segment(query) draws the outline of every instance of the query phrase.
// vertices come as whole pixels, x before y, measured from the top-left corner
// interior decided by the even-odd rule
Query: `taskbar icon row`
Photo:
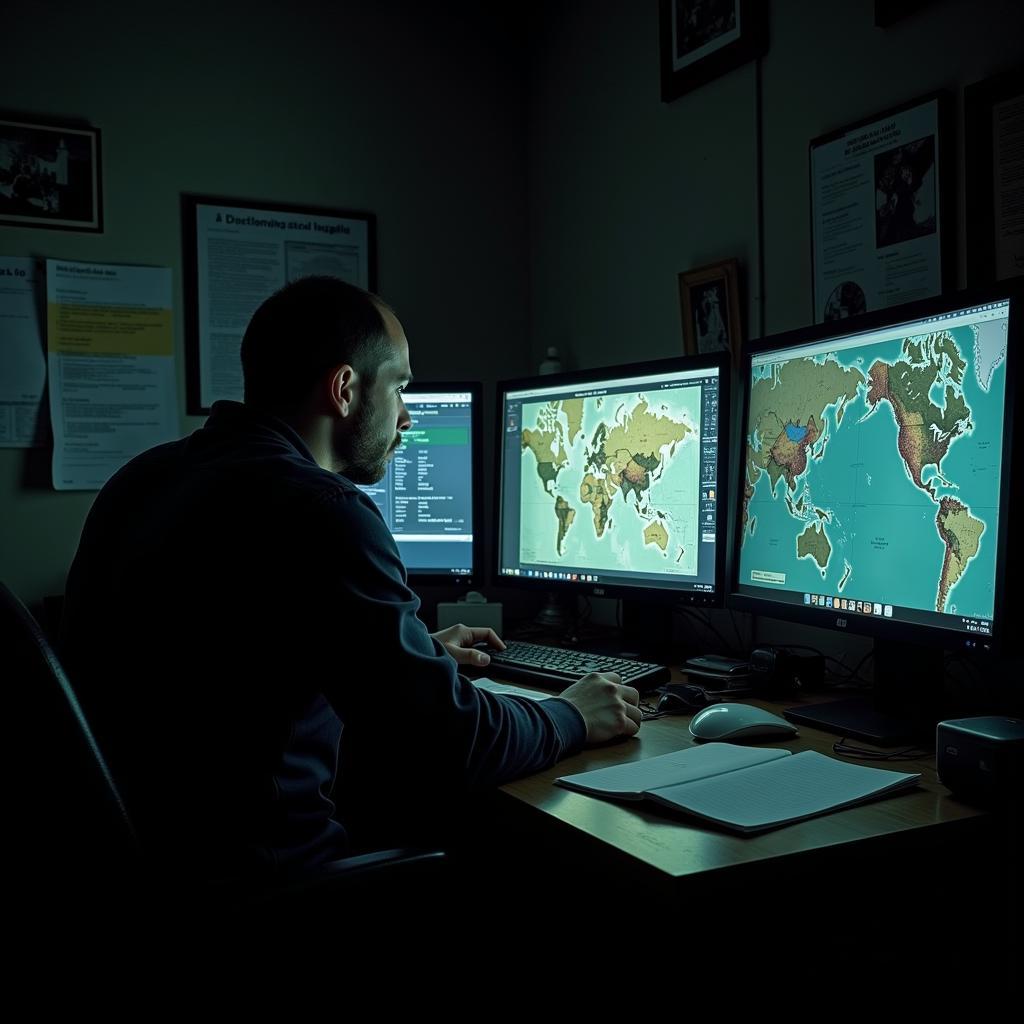
[[[584,582],[595,583],[600,582],[598,575],[555,571],[514,568],[503,568],[501,571],[502,575],[531,578],[555,580],[570,582]]]
[[[836,596],[804,593],[803,598],[804,606],[819,607],[829,610],[890,618],[894,618],[894,610],[892,605],[875,602],[847,599]],[[965,632],[982,634],[990,637],[993,632],[991,619],[968,617],[959,618],[959,626],[955,627]]]
[[[805,605],[866,615],[882,616],[888,618],[893,617],[893,606],[876,602],[849,599],[831,595],[826,595],[805,593],[802,600]]]

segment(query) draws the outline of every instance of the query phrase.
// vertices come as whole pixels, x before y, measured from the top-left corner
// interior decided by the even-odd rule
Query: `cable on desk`
[[[737,638],[737,649],[741,652],[745,649],[749,651],[753,648],[753,644],[746,644],[742,636],[734,611],[731,609],[726,609],[728,613]]]
[[[846,669],[841,660],[826,656],[826,661],[831,661],[843,667],[843,674],[839,682],[829,687],[834,690],[860,688],[871,688],[869,681],[861,678],[859,674],[862,667],[874,655],[873,647],[865,653],[852,669]]]
[[[732,691],[711,691],[700,685],[691,683],[668,683],[658,689],[659,699],[657,705],[653,706],[646,702],[641,703],[640,707],[644,715],[643,720],[651,720],[673,715],[694,713],[714,704],[728,700],[737,695]]]
[[[722,645],[723,649],[730,652],[736,653],[732,643],[711,623],[709,618],[694,609],[684,607],[675,609],[679,614],[686,615],[695,620],[705,629],[710,633],[714,635]]]
[[[653,705],[646,701],[642,700],[637,704],[642,713],[642,717],[641,721],[647,721],[657,719],[665,716],[666,712],[660,711]]]

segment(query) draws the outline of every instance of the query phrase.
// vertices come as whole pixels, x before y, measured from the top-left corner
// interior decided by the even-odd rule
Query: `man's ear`
[[[342,417],[346,417],[351,414],[356,382],[356,371],[348,364],[342,364],[331,370],[329,397],[330,403],[335,412]]]

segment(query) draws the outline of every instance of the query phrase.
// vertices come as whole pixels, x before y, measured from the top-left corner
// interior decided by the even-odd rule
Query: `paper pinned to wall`
[[[25,257],[0,257],[0,447],[19,448],[37,447],[45,444],[48,432],[47,420],[43,412],[43,400],[46,378],[46,358],[41,319],[41,282],[39,278],[40,267],[34,259]]]
[[[49,400],[54,439],[52,477],[55,490],[99,489],[114,472],[142,451],[180,436],[173,348],[170,269],[47,260],[47,339],[50,380]]]

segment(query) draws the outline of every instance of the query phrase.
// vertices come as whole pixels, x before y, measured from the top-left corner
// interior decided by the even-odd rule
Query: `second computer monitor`
[[[479,579],[479,537],[481,447],[479,433],[480,383],[415,383],[402,395],[413,423],[387,468],[386,476],[376,485],[361,487],[378,505],[396,541],[412,583],[449,582],[467,584]]]
[[[1020,291],[993,289],[985,293],[962,293],[845,322],[818,326],[751,343],[744,366],[744,443],[733,603],[737,608],[931,647],[986,648],[997,635],[1015,628],[1000,597],[1005,582],[1010,506],[1013,334],[1020,335]]]
[[[725,508],[722,490],[727,476],[721,461],[727,449],[728,419],[725,410],[728,374],[726,356],[718,354],[505,382],[499,385],[499,469],[497,569],[500,580],[622,596],[659,596],[697,604],[714,604],[721,600]]]

